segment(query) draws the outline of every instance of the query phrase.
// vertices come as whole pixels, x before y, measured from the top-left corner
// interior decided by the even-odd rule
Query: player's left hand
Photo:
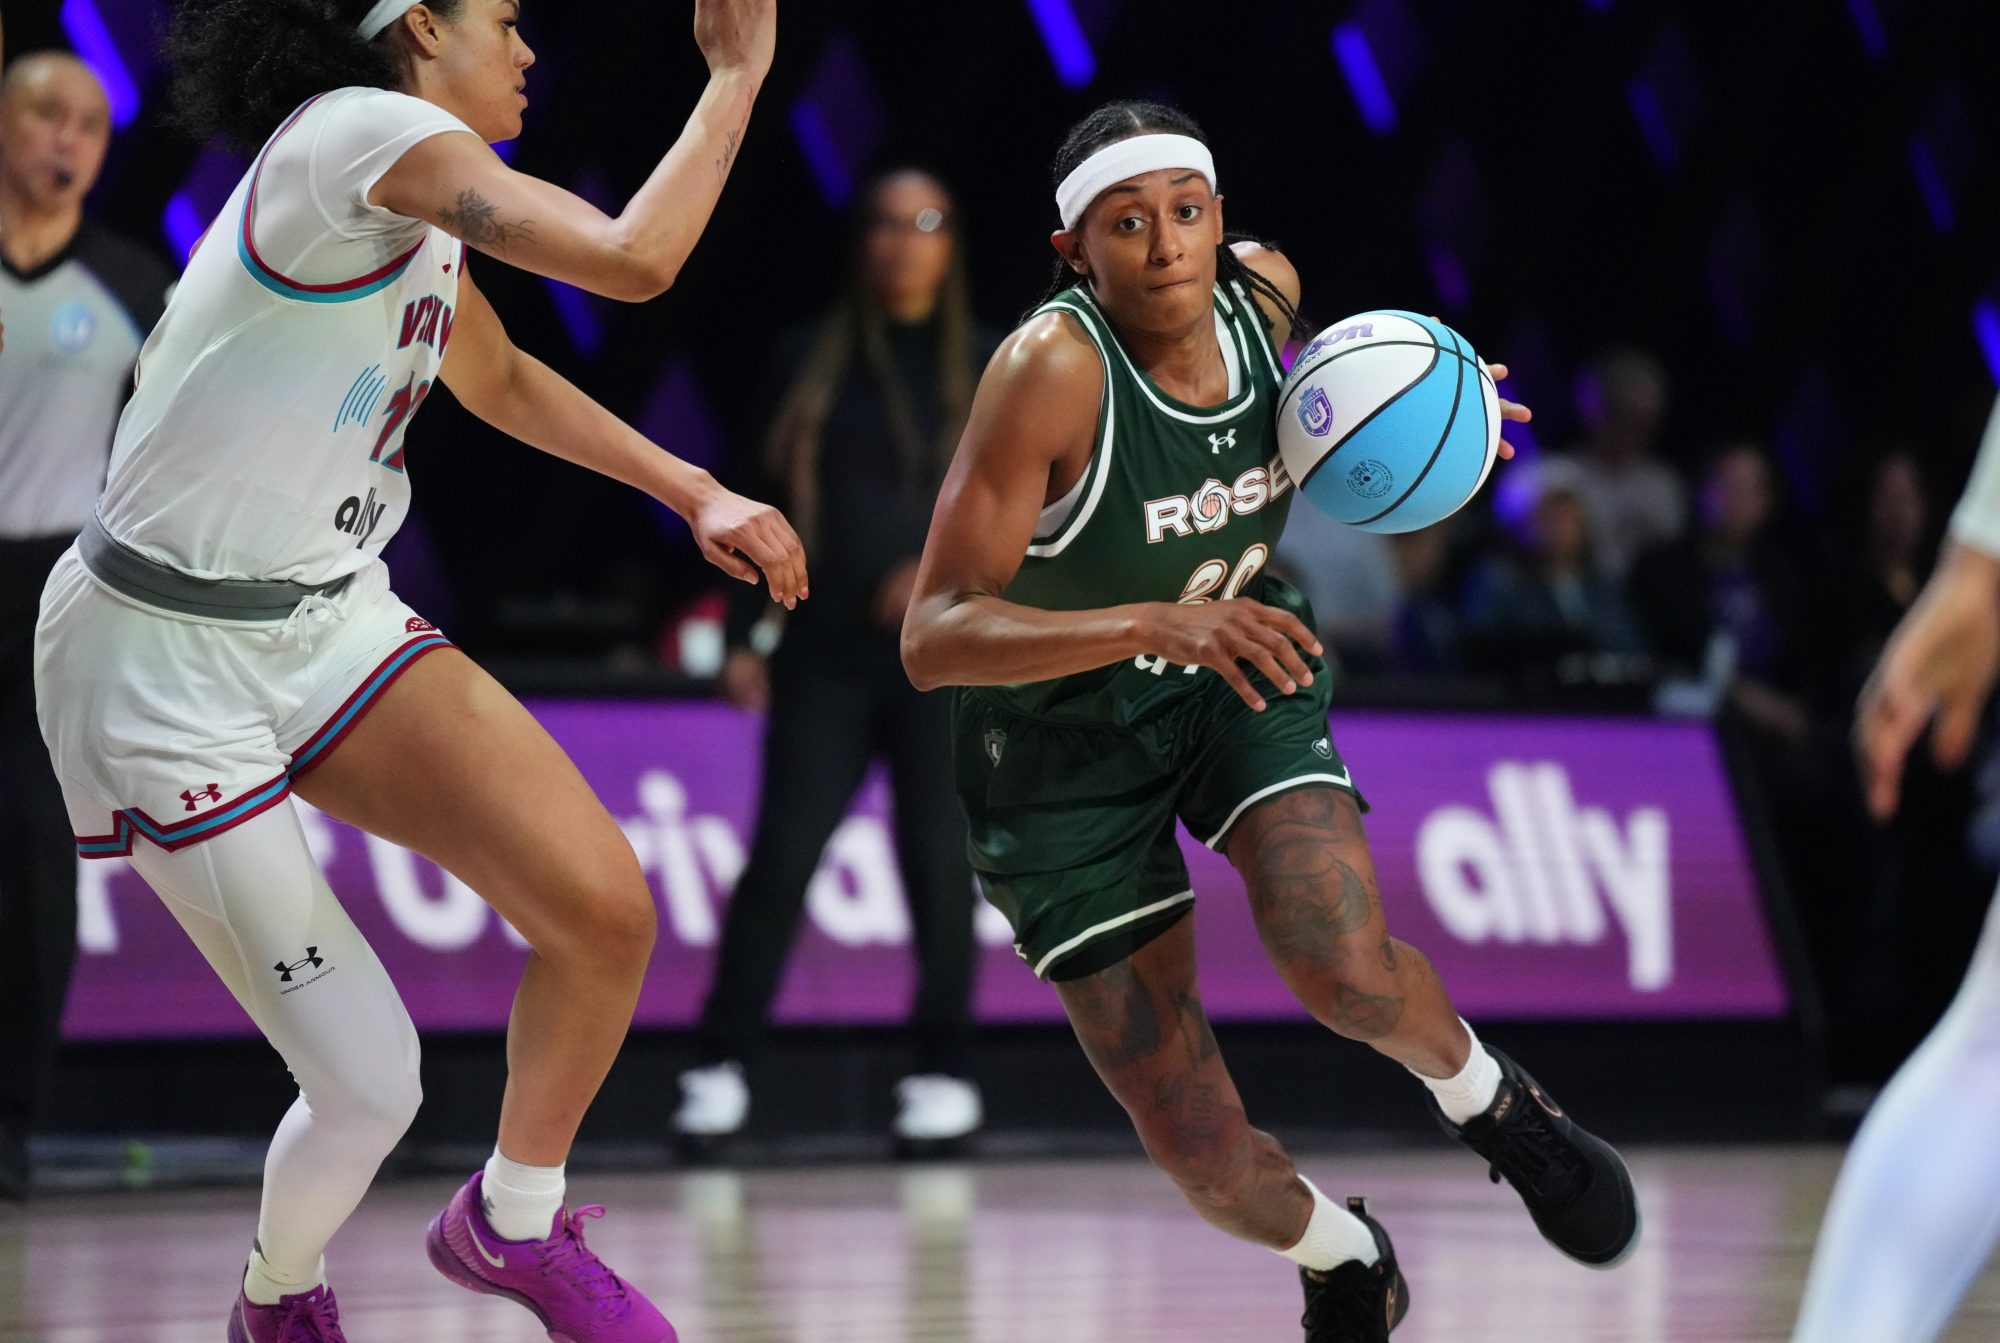
[[[1524,405],[1501,397],[1498,402],[1502,421],[1528,422],[1534,417],[1531,409]],[[1509,376],[1508,365],[1497,363],[1490,364],[1481,361],[1483,367],[1496,384]],[[1498,458],[1510,461],[1515,455],[1515,449],[1503,437],[1497,451]]]
[[[706,559],[717,567],[746,582],[755,583],[761,570],[773,600],[795,610],[797,603],[809,596],[809,583],[803,545],[791,525],[777,509],[722,489],[695,508],[689,517],[690,525]]]

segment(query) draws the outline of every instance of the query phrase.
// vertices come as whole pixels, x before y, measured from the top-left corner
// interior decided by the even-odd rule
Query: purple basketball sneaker
[[[584,1244],[583,1220],[604,1216],[603,1207],[585,1207],[571,1215],[566,1208],[555,1216],[548,1239],[536,1241],[506,1241],[495,1235],[485,1218],[480,1193],[483,1172],[474,1174],[430,1225],[426,1246],[433,1265],[449,1279],[470,1290],[509,1298],[535,1312],[553,1343],[677,1343],[677,1334],[665,1318],[644,1296],[614,1273]]]
[[[338,1308],[331,1290],[323,1285],[305,1293],[283,1296],[276,1306],[263,1306],[251,1302],[242,1293],[230,1317],[227,1343],[347,1343],[338,1321]]]

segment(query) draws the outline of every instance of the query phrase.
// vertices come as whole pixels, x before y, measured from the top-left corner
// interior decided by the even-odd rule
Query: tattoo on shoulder
[[[498,206],[487,200],[473,188],[460,192],[455,204],[440,210],[439,221],[441,226],[467,243],[504,254],[511,243],[535,241],[536,227],[532,220],[521,220],[510,223],[498,218]]]

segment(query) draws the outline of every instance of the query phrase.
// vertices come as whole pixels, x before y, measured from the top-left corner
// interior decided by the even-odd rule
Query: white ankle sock
[[[284,1276],[265,1260],[260,1248],[253,1246],[244,1280],[244,1293],[252,1304],[263,1306],[277,1306],[283,1296],[300,1295],[325,1283],[325,1266],[323,1257],[303,1276],[296,1278]]]
[[[1453,1124],[1460,1125],[1488,1110],[1494,1102],[1501,1079],[1500,1066],[1483,1047],[1469,1025],[1461,1021],[1470,1037],[1471,1051],[1466,1066],[1452,1078],[1438,1079],[1413,1072],[1433,1094],[1440,1108]]]
[[[1374,1265],[1380,1256],[1374,1237],[1368,1226],[1352,1213],[1329,1199],[1311,1182],[1300,1175],[1300,1180],[1313,1197],[1314,1209],[1304,1234],[1296,1245],[1278,1253],[1306,1268],[1324,1272],[1352,1259],[1365,1265]]]
[[[497,1236],[510,1241],[539,1241],[548,1238],[554,1218],[563,1205],[565,1190],[565,1166],[543,1167],[523,1165],[504,1157],[497,1148],[486,1165],[482,1186],[482,1208],[487,1221]]]

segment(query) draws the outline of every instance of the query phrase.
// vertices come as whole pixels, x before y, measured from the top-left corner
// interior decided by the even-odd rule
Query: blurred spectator
[[[1652,355],[1634,349],[1609,352],[1578,376],[1575,385],[1576,408],[1585,430],[1585,440],[1568,455],[1579,471],[1577,488],[1587,514],[1596,562],[1614,575],[1624,575],[1637,557],[1651,547],[1679,538],[1686,528],[1686,489],[1677,471],[1657,457],[1659,431],[1668,405],[1669,383],[1664,369]]]
[[[1582,470],[1573,462],[1554,458],[1533,467],[1533,502],[1513,548],[1480,561],[1469,581],[1464,602],[1465,644],[1472,669],[1510,674],[1547,672],[1568,657],[1609,654],[1635,656],[1644,649],[1627,607],[1620,581],[1596,565],[1581,490]]]
[[[1771,465],[1763,448],[1747,441],[1730,444],[1712,458],[1702,480],[1700,525],[1692,536],[1653,547],[1636,559],[1628,585],[1629,598],[1653,653],[1669,667],[1705,681],[1760,730],[1792,743],[1804,742],[1812,723],[1805,695],[1809,668],[1796,623],[1802,614],[1800,578],[1774,531],[1775,496]]]
[[[1303,499],[1294,503],[1273,566],[1309,599],[1320,637],[1336,670],[1371,674],[1388,669],[1392,635],[1400,600],[1400,585],[1389,537],[1341,524]]]
[[[900,632],[938,488],[966,419],[977,379],[1000,337],[974,321],[952,199],[933,177],[907,169],[877,180],[860,196],[845,268],[846,290],[831,311],[781,341],[772,369],[786,380],[764,404],[774,407],[758,496],[781,504],[807,542],[812,564],[812,597],[786,618],[775,654],[768,658],[754,645],[753,628],[770,607],[749,587],[735,589],[721,685],[736,705],[767,714],[758,818],[747,864],[730,902],[701,1023],[701,1065],[682,1074],[676,1131],[684,1146],[703,1148],[740,1130],[750,1102],[744,1068],[760,1051],[779,983],[800,925],[808,883],[874,758],[887,762],[893,788],[896,850],[909,902],[919,972],[912,1021],[917,1067],[898,1087],[897,1138],[908,1147],[955,1144],[979,1126],[983,1107],[969,1073],[975,903],[963,819],[952,787],[948,694],[916,692],[901,666]]]
[[[1454,582],[1452,539],[1456,524],[1453,519],[1421,530],[1392,536],[1390,551],[1402,595],[1391,624],[1391,661],[1395,671],[1420,675],[1445,675],[1463,670],[1460,624]]]
[[[67,53],[28,53],[9,67],[0,86],[0,311],[12,325],[7,351],[0,358],[0,1198],[25,1194],[28,1174],[27,1135],[47,1094],[76,948],[76,853],[69,821],[36,718],[32,649],[42,586],[51,567],[90,517],[103,484],[117,418],[128,396],[140,345],[163,311],[170,272],[150,253],[84,220],[83,205],[108,152],[112,120],[105,93],[88,67]]]

